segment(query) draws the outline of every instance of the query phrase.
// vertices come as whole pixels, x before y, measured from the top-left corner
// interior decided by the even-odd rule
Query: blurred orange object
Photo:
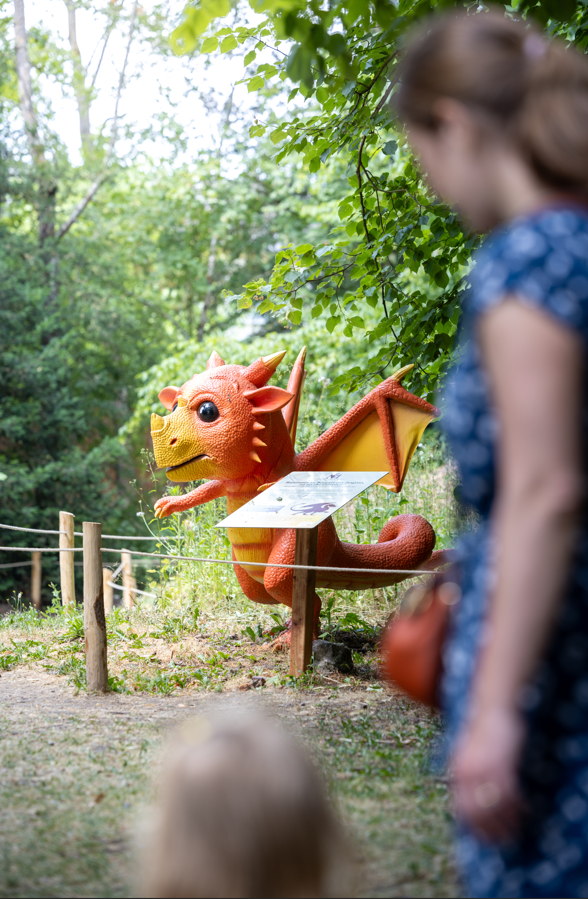
[[[427,583],[411,587],[404,595],[399,613],[391,617],[384,632],[381,643],[384,676],[412,698],[434,708],[438,706],[438,692],[442,666],[442,651],[447,632],[451,607],[461,599],[461,589],[450,577],[449,573],[445,572]]]

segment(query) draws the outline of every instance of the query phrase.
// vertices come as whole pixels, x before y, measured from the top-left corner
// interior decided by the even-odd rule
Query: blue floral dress
[[[463,599],[456,608],[445,651],[442,696],[450,740],[454,740],[467,714],[469,690],[484,629],[487,600],[493,577],[493,548],[489,525],[496,488],[496,449],[498,428],[476,338],[478,317],[513,292],[532,307],[539,308],[585,340],[588,358],[588,209],[565,202],[520,218],[493,233],[479,251],[464,312],[462,360],[451,378],[446,396],[443,423],[459,467],[462,499],[479,512],[481,526],[462,540],[461,553]],[[516,842],[506,845],[484,844],[464,828],[458,833],[458,857],[469,896],[544,897],[588,896],[588,514],[584,515],[570,577],[537,678],[524,695],[524,710],[528,720],[528,737],[520,774],[529,811]],[[588,437],[588,388],[584,408],[579,410]]]

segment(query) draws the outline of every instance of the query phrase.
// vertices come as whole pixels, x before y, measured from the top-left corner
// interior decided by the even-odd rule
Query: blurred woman
[[[452,764],[455,807],[459,824],[458,854],[470,896],[588,896],[588,513],[586,502],[588,399],[586,391],[588,347],[588,60],[559,41],[546,39],[536,27],[494,11],[433,17],[407,46],[396,105],[432,190],[456,208],[472,230],[491,233],[477,254],[464,310],[460,365],[449,380],[443,421],[459,466],[463,500],[478,511],[482,524],[462,543],[462,599],[455,610],[444,658],[443,700],[454,750]]]

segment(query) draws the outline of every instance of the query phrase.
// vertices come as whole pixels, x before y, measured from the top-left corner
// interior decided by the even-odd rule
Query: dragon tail
[[[349,571],[317,573],[317,587],[357,590],[390,586],[415,575],[400,573],[393,573],[388,569],[431,571],[448,561],[445,551],[434,551],[436,537],[433,528],[424,517],[414,514],[397,515],[388,521],[382,530],[376,544],[354,544],[339,542],[329,562],[328,566],[344,569],[382,569],[382,575]]]

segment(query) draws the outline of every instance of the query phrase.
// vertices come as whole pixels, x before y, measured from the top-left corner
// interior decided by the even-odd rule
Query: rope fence
[[[66,531],[58,530],[51,530],[31,528],[27,528],[15,526],[11,526],[6,524],[0,523],[0,528],[24,532],[38,533],[55,534],[61,534],[66,533]]]
[[[0,528],[24,532],[37,533],[54,534],[58,535],[68,533],[64,530],[55,530],[19,527],[0,523]],[[118,535],[102,535],[102,539],[116,539],[138,541],[162,540],[161,536],[140,536]],[[83,536],[83,532],[73,532],[74,536]]]
[[[35,608],[41,609],[41,553],[59,553],[62,605],[76,605],[74,566],[79,565],[84,567],[84,629],[86,636],[86,663],[88,690],[104,691],[107,687],[105,613],[112,612],[114,590],[121,591],[125,609],[132,609],[137,595],[157,599],[156,594],[138,588],[132,572],[133,556],[176,562],[194,562],[250,568],[275,568],[294,572],[290,673],[299,674],[307,668],[312,646],[312,608],[314,604],[314,587],[317,573],[343,575],[360,574],[377,579],[373,586],[382,585],[382,576],[422,577],[430,572],[426,569],[371,569],[316,565],[316,550],[317,528],[297,531],[295,564],[222,559],[143,551],[125,546],[117,548],[103,546],[103,540],[137,541],[162,540],[159,536],[135,537],[120,535],[101,535],[101,523],[83,522],[83,532],[73,531],[73,514],[61,511],[58,530],[27,528],[0,523],[0,528],[21,532],[59,535],[59,547],[36,547],[0,546],[0,551],[31,553],[31,561],[13,562],[0,565],[0,570],[32,565],[31,596]],[[102,553],[119,553],[122,561],[114,570],[102,564]],[[74,547],[75,536],[83,537],[83,547]],[[75,553],[83,553],[83,562],[75,563]],[[295,611],[305,604],[309,607],[301,616]],[[316,546],[304,549],[304,544],[313,542]],[[122,585],[114,583],[122,574]]]
[[[398,574],[422,576],[431,572],[424,569],[413,570],[409,569],[390,569],[386,568],[374,569],[292,564],[264,562],[255,562],[175,555],[171,556],[164,554],[142,552],[138,550],[133,550],[133,555],[160,558],[175,561],[191,561],[237,566],[286,569],[297,570],[311,570],[319,572],[353,573],[386,575],[387,574]],[[125,550],[103,547],[102,552],[121,552]]]

